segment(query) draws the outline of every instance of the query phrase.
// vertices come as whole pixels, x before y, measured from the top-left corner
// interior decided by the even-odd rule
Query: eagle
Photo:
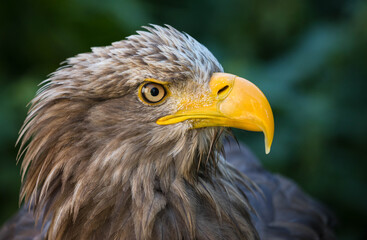
[[[240,239],[245,240],[334,239],[333,227],[334,217],[325,207],[304,193],[290,180],[266,171],[248,149],[234,140],[230,127],[251,131],[263,132],[265,141],[265,152],[269,153],[274,133],[273,113],[266,97],[252,82],[235,75],[223,72],[223,68],[209,50],[190,36],[168,25],[163,26],[151,25],[121,41],[115,42],[109,46],[92,48],[92,52],[80,54],[66,60],[65,64],[46,79],[30,104],[29,112],[21,129],[18,141],[20,147],[18,159],[22,159],[22,184],[20,198],[23,204],[18,213],[3,226],[0,232],[0,239],[69,239],[188,240]]]

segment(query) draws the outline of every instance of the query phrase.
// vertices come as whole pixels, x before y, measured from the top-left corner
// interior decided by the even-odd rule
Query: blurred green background
[[[264,155],[263,137],[259,134],[236,131],[239,138],[248,144],[269,170],[283,174],[293,179],[306,191],[323,202],[335,212],[339,219],[337,231],[339,239],[367,239],[366,229],[367,217],[367,169],[366,152],[367,138],[367,1],[348,0],[274,0],[270,1],[248,0],[239,1],[231,0],[176,1],[168,0],[136,0],[114,1],[81,0],[77,1],[19,0],[15,1],[1,1],[0,6],[0,181],[0,225],[12,215],[18,207],[18,194],[20,185],[19,166],[15,166],[17,133],[26,115],[26,105],[34,96],[40,82],[59,67],[60,62],[78,53],[89,51],[91,46],[103,46],[124,38],[149,23],[168,24],[188,33],[209,48],[222,64],[226,72],[233,73],[251,80],[260,87],[268,97],[274,111],[276,128],[274,143],[270,155]]]

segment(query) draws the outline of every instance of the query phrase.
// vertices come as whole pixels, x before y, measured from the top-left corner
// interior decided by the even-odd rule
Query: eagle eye
[[[145,103],[150,104],[157,104],[164,100],[167,94],[167,92],[166,88],[162,85],[158,83],[152,82],[146,82],[142,84],[139,91],[139,96],[141,100]]]

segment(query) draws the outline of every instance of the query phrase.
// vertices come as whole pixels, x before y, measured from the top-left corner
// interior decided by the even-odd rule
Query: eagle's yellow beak
[[[157,120],[156,124],[164,125],[173,124],[187,120],[192,120],[193,128],[211,127],[215,126],[232,127],[252,131],[262,131],[265,136],[265,147],[266,153],[270,152],[272,142],[274,133],[274,121],[271,108],[264,94],[252,83],[247,80],[231,74],[223,73],[214,73],[209,83],[211,92],[197,99],[187,100],[187,97],[181,101],[181,105],[178,111],[174,114],[163,117]]]

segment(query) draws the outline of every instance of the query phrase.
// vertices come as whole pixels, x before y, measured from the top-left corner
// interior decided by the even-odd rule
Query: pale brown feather
[[[20,134],[21,151],[26,148],[22,164],[24,182],[22,186],[21,197],[27,204],[31,204],[37,216],[47,227],[47,239],[250,239],[257,239],[257,234],[250,220],[251,209],[240,187],[232,184],[238,182],[251,186],[244,176],[228,167],[221,155],[221,142],[219,138],[223,129],[215,128],[192,130],[190,121],[162,127],[154,123],[157,119],[175,111],[175,99],[169,99],[163,104],[154,107],[142,104],[137,96],[138,86],[148,77],[170,82],[170,91],[184,91],[195,97],[206,91],[211,74],[222,71],[222,67],[208,50],[189,36],[169,27],[154,27],[107,47],[93,48],[91,53],[80,54],[67,60],[66,65],[51,75],[32,102],[29,113]]]

